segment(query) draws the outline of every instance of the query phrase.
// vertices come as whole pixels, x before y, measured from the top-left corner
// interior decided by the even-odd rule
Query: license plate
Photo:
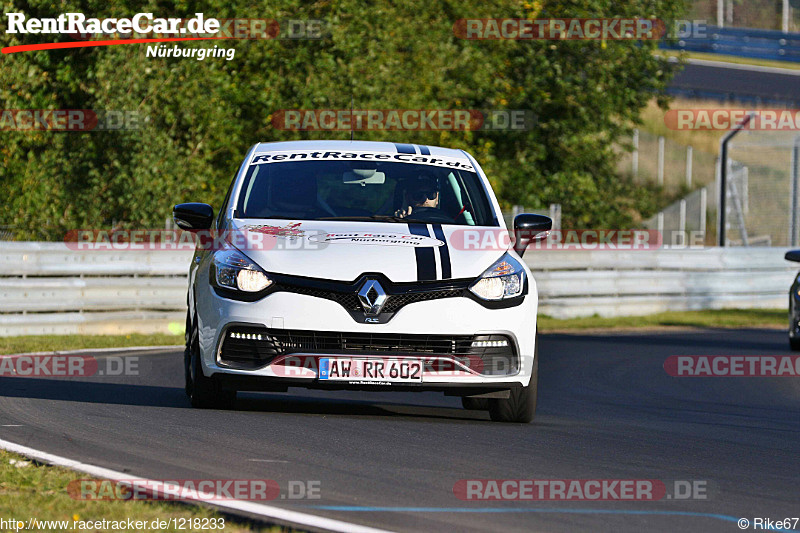
[[[319,380],[340,381],[374,382],[378,383],[383,382],[393,383],[400,382],[422,382],[422,362],[413,360],[373,358],[321,358],[319,366]]]

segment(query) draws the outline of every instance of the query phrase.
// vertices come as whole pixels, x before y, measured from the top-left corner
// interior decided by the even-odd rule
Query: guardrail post
[[[789,8],[789,0],[782,0],[782,30],[785,34],[789,32],[789,13],[790,15]]]
[[[692,184],[693,148],[692,146],[687,146],[686,153],[686,168],[685,172],[686,176],[686,184],[687,188],[691,188]]]
[[[700,202],[699,225],[699,230],[705,239],[706,228],[707,208],[707,188],[703,187],[700,192]]]
[[[754,117],[755,113],[751,112],[737,125],[720,140],[719,172],[718,209],[718,222],[717,229],[719,246],[726,247],[726,199],[728,188],[727,184],[728,150],[728,142],[745,127]]]
[[[679,206],[679,233],[681,241],[681,245],[685,244],[686,220],[686,200],[681,198]]]
[[[800,136],[796,136],[794,142],[792,151],[791,164],[790,213],[790,235],[789,246],[796,247],[798,243],[798,233],[797,229],[798,219],[797,220],[798,212],[798,164],[800,164]]]

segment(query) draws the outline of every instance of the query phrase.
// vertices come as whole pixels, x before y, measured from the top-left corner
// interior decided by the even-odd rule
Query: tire
[[[793,351],[800,351],[800,338],[794,337],[789,337],[789,341],[790,349]]]
[[[521,423],[529,423],[534,420],[537,403],[538,389],[538,335],[537,335],[533,367],[530,382],[527,387],[519,387],[511,389],[509,398],[505,399],[489,399],[489,412],[491,420],[498,422]]]
[[[489,400],[486,398],[482,398],[462,397],[461,400],[463,408],[469,410],[484,410],[484,411],[489,409]]]
[[[207,377],[203,374],[200,361],[199,343],[196,326],[193,326],[188,345],[185,349],[184,357],[185,369],[185,391],[192,407],[197,408],[220,409],[231,409],[235,406],[236,390],[224,390],[219,386],[219,382],[212,377]]]

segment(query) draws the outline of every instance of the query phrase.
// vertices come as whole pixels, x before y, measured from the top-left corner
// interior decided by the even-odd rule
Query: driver
[[[404,209],[400,209],[395,212],[396,217],[403,218],[411,215],[415,208],[437,208],[439,204],[439,184],[437,179],[433,176],[426,173],[418,175],[415,179],[410,180],[406,187],[405,194],[406,203],[409,205]]]

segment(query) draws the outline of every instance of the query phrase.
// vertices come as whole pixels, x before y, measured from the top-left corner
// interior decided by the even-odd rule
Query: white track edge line
[[[787,68],[762,66],[763,65],[752,65],[744,63],[738,63],[692,58],[685,58],[686,64],[694,64],[694,65],[750,71],[795,76],[800,76],[800,70]],[[653,54],[657,57],[664,58],[671,62],[677,62],[678,58],[674,56],[666,56],[658,54]]]
[[[800,76],[800,70],[777,67],[771,67],[759,65],[753,65],[742,63],[737,63],[690,58],[686,58],[688,63],[700,66],[705,66],[759,72],[778,74],[794,76]]]
[[[344,533],[390,533],[389,531],[305,513],[247,501],[239,500],[230,501],[212,500],[197,497],[180,500],[192,503],[202,503],[228,510],[239,511],[263,517],[282,521],[297,525]],[[17,453],[42,462],[75,470],[100,478],[112,480],[142,481],[158,484],[159,482],[70,459],[38,450],[0,439],[0,448],[12,452]]]
[[[94,348],[67,350],[57,350],[37,352],[31,352],[0,355],[0,357],[31,356],[48,355],[63,355],[89,353],[111,353],[121,351],[159,351],[157,350],[184,348],[183,344],[178,345],[143,346],[122,347],[100,348]]]

